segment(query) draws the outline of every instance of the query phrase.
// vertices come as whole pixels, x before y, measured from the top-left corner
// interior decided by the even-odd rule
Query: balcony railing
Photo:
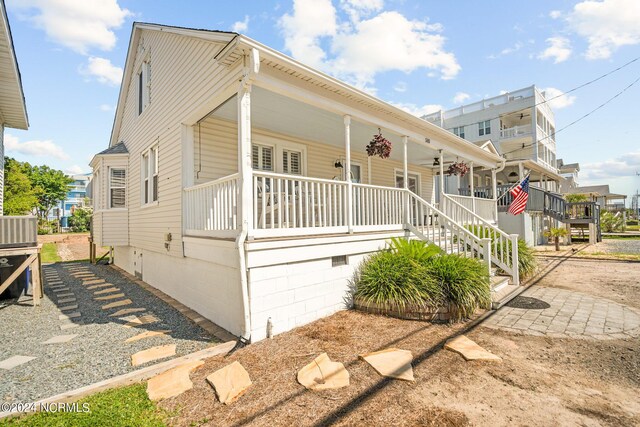
[[[527,124],[529,125],[524,125],[516,126],[500,130],[500,138],[504,139],[515,138],[530,135],[532,134],[532,124]]]

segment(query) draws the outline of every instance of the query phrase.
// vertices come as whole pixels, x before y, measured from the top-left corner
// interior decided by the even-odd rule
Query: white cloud
[[[66,169],[65,172],[66,174],[71,175],[81,174],[85,172],[86,168],[84,168],[78,165],[72,165],[72,166]]]
[[[390,104],[407,112],[415,116],[420,117],[425,115],[430,114],[443,109],[442,105],[432,104],[428,104],[420,106],[412,103],[403,103],[389,102]]]
[[[557,19],[561,17],[562,16],[562,12],[559,10],[553,10],[549,12],[549,17],[553,19]]]
[[[233,24],[232,27],[231,31],[238,33],[245,33],[248,31],[249,19],[250,19],[248,15],[245,15],[244,20],[242,21],[238,21]]]
[[[35,140],[20,142],[18,137],[16,137],[10,134],[6,134],[4,138],[5,149],[9,153],[19,153],[24,155],[40,157],[52,157],[63,160],[67,160],[69,157],[60,146],[56,145],[50,140]]]
[[[585,55],[587,59],[605,59],[610,57],[614,51],[623,46],[640,44],[640,0],[607,0],[599,1],[587,0],[576,4],[567,18],[570,28],[576,33],[587,40],[589,45]]]
[[[338,12],[330,0],[294,0],[293,13],[282,16],[280,23],[285,40],[285,48],[297,59],[311,66],[325,70],[359,87],[370,87],[375,81],[376,75],[391,70],[399,70],[408,73],[421,68],[438,71],[442,79],[451,79],[458,74],[460,67],[453,53],[447,52],[444,48],[445,38],[439,33],[443,28],[438,24],[431,24],[426,21],[412,20],[395,11],[380,11],[384,3],[374,0],[342,1],[340,5],[349,18],[345,20],[340,18]]]
[[[90,48],[97,48],[103,50],[112,50],[117,40],[113,30],[119,28],[131,14],[129,10],[121,8],[116,0],[95,0],[91,1],[73,0],[15,0],[11,6],[18,9],[22,9],[29,21],[43,30],[52,41],[82,54],[87,54]]]
[[[636,173],[640,170],[640,151],[634,151],[613,159],[605,160],[601,162],[597,162],[581,164],[580,181],[593,181],[621,177],[635,177]]]
[[[116,66],[111,63],[111,61],[105,58],[95,57],[89,57],[87,65],[80,68],[80,72],[85,75],[95,78],[98,82],[114,86],[120,85],[122,78],[123,71],[122,68]]]
[[[576,97],[571,95],[563,95],[563,91],[553,87],[549,87],[541,90],[545,93],[545,97],[548,101],[553,98],[557,98],[547,102],[552,109],[560,109],[565,108],[571,105],[576,101]]]
[[[470,96],[468,93],[461,92],[457,92],[453,98],[453,103],[456,104],[462,104],[467,100],[471,97]]]
[[[512,46],[503,49],[497,54],[492,54],[488,56],[488,59],[495,59],[512,54],[519,51],[524,45],[522,42],[518,41]]]
[[[407,86],[406,82],[402,81],[398,81],[393,87],[394,90],[401,93],[406,92],[407,88]]]
[[[571,43],[569,39],[565,37],[558,36],[556,37],[551,37],[546,40],[549,46],[543,51],[537,57],[544,60],[549,59],[553,59],[555,63],[559,63],[567,60],[570,56],[572,52]]]
[[[115,111],[115,106],[108,104],[101,104],[99,107],[100,110],[106,112],[111,112]]]

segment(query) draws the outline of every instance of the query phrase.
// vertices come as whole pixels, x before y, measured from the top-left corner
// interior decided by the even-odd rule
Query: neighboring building
[[[75,208],[85,206],[87,197],[87,188],[91,179],[91,173],[84,174],[80,174],[70,175],[68,176],[74,180],[69,186],[69,191],[66,196],[65,200],[61,201],[58,206],[51,210],[50,219],[55,219],[59,218],[61,227],[65,228],[68,227],[68,218],[72,215]]]
[[[4,1],[0,0],[0,67],[3,71],[0,75],[0,215],[3,215],[4,187],[4,130],[6,127],[25,130],[29,128],[28,120],[20,73],[16,57],[8,19],[5,6]]]
[[[480,259],[487,267],[500,266],[517,286],[517,257],[501,257],[516,240],[488,222],[496,220],[496,200],[469,198],[479,214],[458,209],[452,199],[442,196],[439,210],[434,207],[436,184],[445,164],[460,159],[488,170],[498,170],[503,160],[488,146],[478,146],[240,34],[140,23],[134,23],[109,147],[92,158],[92,192],[94,208],[92,234],[95,245],[114,247],[115,264],[171,296],[232,333],[256,341],[265,338],[269,330],[280,333],[350,306],[350,281],[357,266],[367,255],[385,247],[390,237],[410,235]],[[379,129],[394,146],[389,159],[367,156],[365,148]],[[471,221],[500,237],[494,245],[473,235],[464,225]]]
[[[619,211],[621,212],[625,210],[627,195],[621,194],[611,193],[609,185],[594,185],[592,186],[583,186],[569,189],[565,194],[581,194],[586,196],[591,201],[595,202],[603,209],[616,212]]]
[[[564,194],[568,193],[570,189],[573,189],[579,187],[578,176],[580,169],[579,164],[577,163],[564,164],[563,159],[557,159],[557,166],[560,174],[562,178],[559,184],[559,193]]]

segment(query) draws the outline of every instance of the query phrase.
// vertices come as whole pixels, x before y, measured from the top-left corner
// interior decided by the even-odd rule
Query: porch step
[[[492,292],[498,292],[504,288],[505,287],[509,285],[510,277],[508,276],[498,275],[494,272],[491,277],[491,288]],[[497,269],[493,268],[492,267],[492,271]]]
[[[492,309],[496,310],[503,306],[517,296],[526,289],[524,286],[521,286],[509,284],[507,279],[507,284],[499,287],[498,290],[492,288]]]

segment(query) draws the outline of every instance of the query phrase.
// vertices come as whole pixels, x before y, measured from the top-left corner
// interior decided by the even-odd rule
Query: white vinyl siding
[[[142,113],[150,103],[151,99],[151,64],[148,58],[142,64],[137,74],[138,82],[138,114]]]
[[[110,198],[109,208],[126,208],[126,170],[121,168],[110,168],[109,187],[109,200]]]

